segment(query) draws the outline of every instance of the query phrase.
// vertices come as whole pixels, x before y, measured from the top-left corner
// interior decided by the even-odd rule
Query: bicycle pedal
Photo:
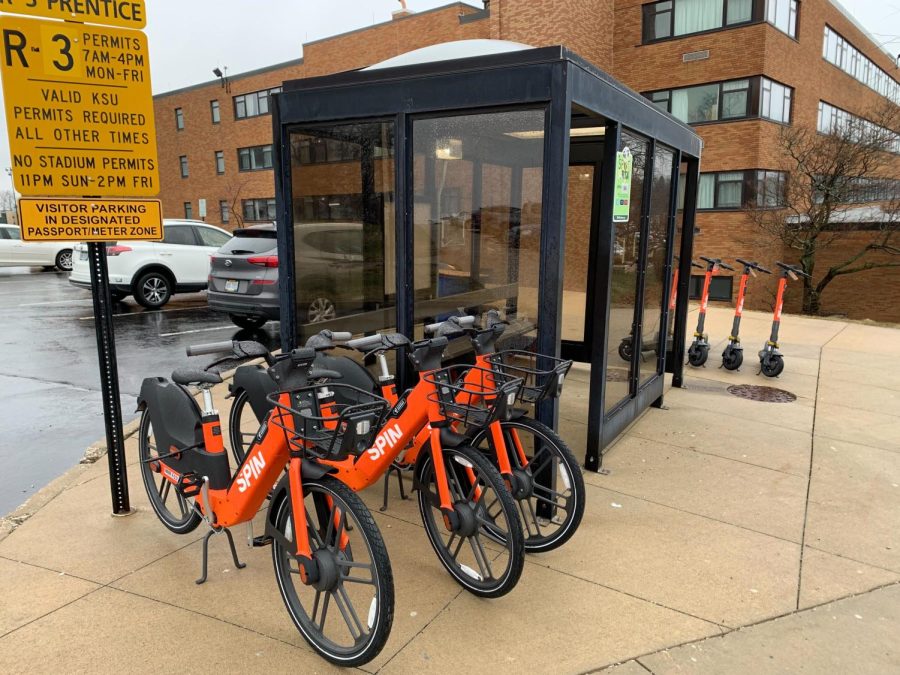
[[[261,547],[270,546],[273,542],[273,537],[266,535],[260,535],[252,538],[252,547]]]

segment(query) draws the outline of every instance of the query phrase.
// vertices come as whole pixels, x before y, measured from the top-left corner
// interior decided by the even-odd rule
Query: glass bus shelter
[[[361,333],[390,330],[421,339],[424,325],[460,312],[480,314],[494,307],[510,322],[504,344],[591,364],[585,467],[599,470],[604,449],[646,406],[661,405],[667,366],[677,387],[681,384],[692,240],[701,139],[684,125],[564,47],[530,48],[512,43],[474,41],[424,48],[369,69],[287,82],[275,98],[273,119],[283,348],[293,348],[324,327]],[[632,181],[615,195],[617,152],[631,155]],[[559,402],[553,400],[535,412],[544,422],[556,426]],[[415,376],[400,358],[395,365],[402,387]],[[447,52],[469,54],[490,42],[490,53],[446,59]],[[675,264],[680,264],[676,303],[670,311]],[[467,345],[453,343],[457,357],[464,358]]]

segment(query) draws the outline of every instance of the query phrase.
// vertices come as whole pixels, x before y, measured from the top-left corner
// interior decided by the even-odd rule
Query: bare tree
[[[771,182],[761,187],[756,204],[750,211],[752,219],[762,233],[795,254],[805,273],[802,312],[810,314],[820,313],[822,292],[838,277],[886,267],[900,267],[900,157],[900,107],[885,100],[884,105],[862,117],[851,116],[841,111],[828,120],[827,134],[806,127],[783,127],[778,138],[783,170],[790,175],[784,186]],[[833,264],[817,264],[825,251]]]
[[[242,228],[244,224],[244,217],[242,201],[242,195],[249,181],[245,179],[234,179],[229,182],[227,189],[227,198],[229,214],[229,224],[233,224],[235,228]]]
[[[10,190],[2,190],[0,193],[0,212],[15,211],[16,209],[16,197],[14,192]]]

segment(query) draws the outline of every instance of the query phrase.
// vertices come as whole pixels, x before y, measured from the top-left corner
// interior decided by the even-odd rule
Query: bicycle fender
[[[233,383],[231,389],[232,393],[236,395],[239,391],[243,390],[247,392],[250,405],[257,419],[261,423],[271,407],[266,397],[277,390],[276,385],[265,369],[256,365],[239,367],[235,372]]]

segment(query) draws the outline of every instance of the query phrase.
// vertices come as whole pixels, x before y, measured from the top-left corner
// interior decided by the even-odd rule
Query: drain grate
[[[796,395],[790,392],[785,390],[767,386],[741,384],[729,386],[727,390],[731,395],[746,399],[763,402],[769,402],[784,403],[796,401]]]

